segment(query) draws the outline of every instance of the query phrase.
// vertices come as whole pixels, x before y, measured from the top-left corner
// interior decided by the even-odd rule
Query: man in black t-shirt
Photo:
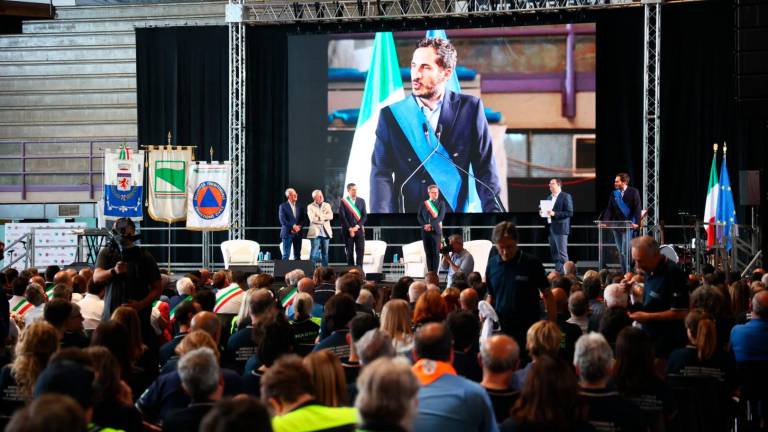
[[[515,224],[509,222],[502,222],[495,226],[492,237],[499,254],[490,258],[486,271],[487,299],[494,307],[500,319],[502,331],[519,341],[525,341],[528,328],[534,323],[540,320],[541,311],[540,304],[540,295],[544,297],[548,319],[556,323],[556,307],[541,262],[535,257],[524,252],[518,248],[518,235]]]
[[[684,320],[688,312],[689,298],[685,275],[679,267],[660,253],[658,243],[652,237],[644,236],[632,240],[632,256],[636,263],[637,269],[644,274],[644,297],[642,310],[630,313],[630,318],[643,324],[643,328],[648,332],[654,342],[656,356],[660,358],[667,358],[674,349],[685,346],[687,339]]]
[[[133,308],[137,311],[141,320],[143,341],[152,348],[156,340],[150,321],[152,302],[157,299],[162,291],[160,274],[156,261],[147,251],[134,244],[135,237],[135,224],[128,217],[116,220],[113,228],[119,235],[119,244],[116,242],[99,252],[93,278],[95,283],[106,284],[106,290],[102,320],[106,321],[110,319],[114,310],[123,305]]]

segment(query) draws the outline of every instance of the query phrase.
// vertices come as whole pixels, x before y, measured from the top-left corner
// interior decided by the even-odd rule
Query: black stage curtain
[[[738,117],[733,89],[733,56],[732,6],[725,2],[698,2],[664,5],[662,14],[661,117],[662,130],[661,157],[661,219],[670,224],[680,223],[679,211],[702,216],[713,143],[728,141],[728,166],[734,191],[738,191],[738,169],[767,169],[765,145],[768,135],[765,119]],[[137,29],[137,67],[139,142],[143,144],[162,144],[169,129],[173,133],[174,143],[198,145],[197,158],[207,158],[207,149],[213,144],[216,159],[227,158],[228,116],[228,88],[227,29],[223,27]],[[590,223],[605,206],[616,172],[628,171],[635,186],[642,185],[643,29],[643,9],[637,8],[600,11],[592,17],[579,16],[579,21],[597,22],[597,121],[598,145],[595,211],[577,214],[573,223]],[[250,27],[247,33],[247,56],[246,195],[247,223],[251,226],[277,226],[276,207],[284,199],[283,190],[287,187],[289,159],[302,156],[287,154],[288,126],[297,127],[288,117],[288,37],[291,31],[285,27]],[[490,225],[509,218],[520,224],[539,224],[536,213],[508,215],[452,215],[445,220],[447,225]],[[411,215],[382,215],[369,218],[369,225],[416,225]],[[263,243],[277,243],[276,232],[249,232],[248,237]],[[387,239],[391,242],[406,242],[418,239],[415,229]],[[393,28],[334,27],[334,31],[397,30]],[[488,23],[471,23],[477,25],[515,25],[514,18],[501,18]],[[546,242],[546,233],[529,233],[522,241]],[[179,232],[174,241],[192,241],[199,233]],[[736,199],[740,222],[745,223],[747,212]],[[341,260],[342,248],[332,248],[331,260]],[[595,239],[574,237],[571,243]],[[766,226],[765,215],[761,215],[762,226]],[[763,174],[763,191],[768,182]],[[443,26],[456,27],[456,21]],[[538,254],[547,257],[544,248]]]

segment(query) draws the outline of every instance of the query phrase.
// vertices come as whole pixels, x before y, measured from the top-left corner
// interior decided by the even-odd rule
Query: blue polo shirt
[[[498,431],[493,408],[487,393],[480,385],[460,376],[447,374],[442,376],[432,383],[421,387],[418,393],[418,412],[414,421],[412,430],[418,431],[462,432],[477,431]]]
[[[532,323],[537,321],[541,318],[540,291],[549,287],[542,264],[536,257],[519,250],[517,254],[508,261],[503,261],[499,255],[493,256],[489,261],[486,272],[486,278],[488,289],[488,294],[492,295],[495,310],[502,320],[514,318],[520,322]]]
[[[663,257],[655,269],[645,273],[643,311],[648,312],[660,312],[670,310],[687,310],[689,306],[689,295],[686,283],[686,275],[677,264]],[[687,337],[683,320],[672,320],[668,321],[658,321],[643,323],[643,327],[654,341],[657,357],[667,358],[672,350],[683,347],[687,342]]]
[[[730,342],[737,362],[760,361],[768,361],[768,320],[754,318],[745,324],[734,326],[731,332]]]

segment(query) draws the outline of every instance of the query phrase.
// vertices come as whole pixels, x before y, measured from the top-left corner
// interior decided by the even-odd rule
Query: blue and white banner
[[[231,200],[230,184],[231,172],[231,166],[229,162],[219,163],[215,162],[211,163],[201,162],[190,165],[187,187],[187,229],[202,231],[228,230],[230,222]]]
[[[142,206],[143,188],[143,175],[144,151],[135,152],[127,148],[119,149],[106,149],[104,156],[104,217],[107,221],[125,217],[138,221],[143,218]]]

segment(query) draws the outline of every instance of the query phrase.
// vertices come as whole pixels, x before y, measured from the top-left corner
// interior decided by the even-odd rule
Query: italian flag
[[[719,194],[719,184],[716,163],[716,152],[712,161],[707,192],[704,214],[704,222],[706,226],[707,234],[707,248],[714,246],[717,241],[716,234],[716,227],[715,223],[716,219],[718,198]]]
[[[282,307],[285,308],[292,304],[297,294],[298,293],[297,288],[294,288],[286,294],[280,302]]]
[[[369,201],[370,191],[371,160],[376,138],[375,134],[381,109],[405,98],[394,39],[391,32],[381,32],[375,34],[373,53],[367,75],[357,123],[349,158],[344,184],[355,183],[358,189],[357,195]]]

